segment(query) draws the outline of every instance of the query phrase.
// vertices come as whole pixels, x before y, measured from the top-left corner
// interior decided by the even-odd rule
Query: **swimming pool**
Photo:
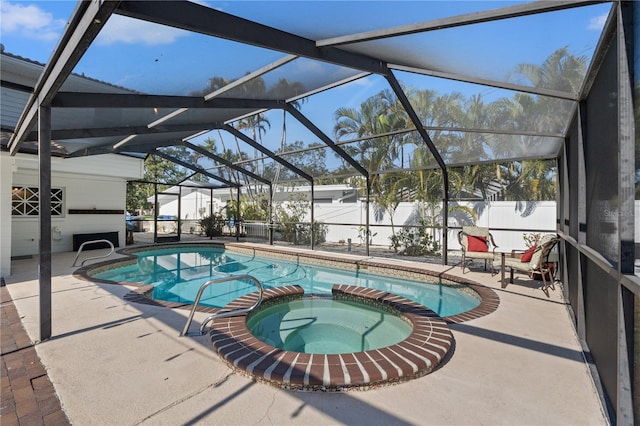
[[[151,298],[158,300],[179,303],[192,303],[199,288],[205,281],[230,275],[250,274],[259,280],[266,289],[298,284],[306,294],[331,294],[331,289],[334,284],[352,285],[374,289],[399,295],[427,307],[443,317],[455,315],[469,311],[480,305],[481,300],[474,291],[469,291],[468,287],[454,283],[431,282],[408,279],[368,272],[363,264],[332,262],[332,266],[304,262],[297,259],[276,258],[261,254],[239,252],[215,246],[183,246],[179,245],[131,252],[137,260],[96,269],[88,274],[93,278],[115,282],[147,284],[153,287]],[[255,286],[249,282],[231,281],[206,288],[200,304],[214,308],[220,308],[248,293],[255,291]]]

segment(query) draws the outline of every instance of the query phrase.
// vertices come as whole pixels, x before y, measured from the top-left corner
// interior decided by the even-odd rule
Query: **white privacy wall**
[[[460,205],[473,209],[477,215],[476,225],[490,227],[496,243],[501,250],[524,249],[526,245],[522,237],[525,232],[519,231],[500,231],[496,228],[531,230],[526,232],[553,232],[556,228],[556,202],[550,201],[527,203],[497,201],[499,202],[478,202],[452,203],[451,206]],[[364,225],[366,221],[366,209],[364,203],[344,204],[320,204],[315,204],[315,220],[326,223],[352,223]],[[370,206],[371,243],[377,245],[390,245],[389,237],[392,235],[391,218],[388,212],[376,215],[375,207]],[[398,206],[393,217],[393,223],[398,231],[402,225],[417,225],[421,215],[416,203],[403,202]],[[346,241],[350,237],[353,243],[362,243],[359,232],[359,225],[329,226],[327,237],[328,242]],[[449,250],[459,249],[457,238],[458,229],[451,229],[449,233]],[[449,226],[459,226],[470,223],[457,222],[452,213],[449,218]],[[441,240],[439,234],[436,239]]]

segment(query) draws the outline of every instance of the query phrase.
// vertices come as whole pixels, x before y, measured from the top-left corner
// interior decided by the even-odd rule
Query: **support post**
[[[40,341],[49,339],[52,334],[52,324],[51,289],[52,272],[51,251],[52,246],[51,235],[51,107],[40,105],[39,110],[38,130],[39,186],[39,226],[40,230],[39,253],[39,285],[40,307]]]
[[[158,204],[158,187],[157,183],[154,183],[154,243],[158,243],[157,230],[158,232],[158,215],[159,211]]]
[[[445,167],[443,170],[442,168],[443,178],[443,201],[442,222],[443,220],[442,229],[442,264],[447,266],[448,260],[448,209],[449,195],[448,191],[449,187],[448,171]]]
[[[182,186],[180,185],[178,186],[179,190],[178,199],[177,229],[177,233],[178,241],[180,241],[181,237],[181,227],[182,223],[181,214],[182,191]]]
[[[311,249],[313,250],[315,245],[315,241],[314,220],[314,182],[312,179],[311,184],[311,228],[310,239]]]
[[[369,256],[370,254],[369,240],[370,236],[370,212],[369,214],[370,206],[370,179],[368,175],[366,177],[366,220],[365,239],[366,255]]]
[[[239,186],[236,188],[237,192],[236,199],[237,203],[236,214],[235,227],[236,239],[237,243],[239,241],[240,225],[240,188]]]
[[[213,218],[213,188],[210,188],[210,207],[209,211],[210,215],[209,216],[210,219]],[[212,235],[210,235],[210,239],[212,239]]]
[[[269,199],[268,216],[269,214],[268,221],[269,228],[268,230],[269,240],[269,244],[273,246],[274,240],[273,242],[274,237],[273,220],[273,207],[272,209],[273,201],[273,186],[270,182],[269,187]]]
[[[634,106],[634,14],[635,2],[618,2],[617,7],[617,33],[618,87],[617,95],[618,107],[618,203],[618,273],[620,277],[617,284],[618,301],[617,388],[616,415],[618,424],[634,424],[634,413],[634,398],[632,386],[633,378],[633,350],[629,348],[627,339],[633,340],[634,317],[633,294],[625,289],[621,284],[621,275],[634,275],[634,234],[635,228],[634,207],[635,177],[636,167],[634,156],[636,145]]]

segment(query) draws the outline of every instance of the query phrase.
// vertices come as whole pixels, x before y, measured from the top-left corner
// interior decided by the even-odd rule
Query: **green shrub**
[[[304,245],[311,243],[311,228],[308,223],[290,223],[283,223],[278,226],[277,231],[280,232],[283,241],[291,242],[291,243]],[[313,227],[315,235],[315,244],[319,244],[326,241],[326,235],[328,231],[328,226],[316,221],[315,220]]]
[[[428,233],[427,222],[423,219],[420,220],[420,225],[416,227],[405,228],[390,237],[391,243],[391,247],[396,253],[402,250],[405,255],[412,256],[417,256],[427,254],[437,254],[440,250],[440,244]]]
[[[223,215],[219,213],[216,213],[211,216],[207,216],[201,219],[200,219],[199,223],[204,233],[208,237],[214,237],[221,236],[223,228],[225,221]]]

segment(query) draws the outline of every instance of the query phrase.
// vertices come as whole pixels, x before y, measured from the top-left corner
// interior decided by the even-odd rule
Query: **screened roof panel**
[[[163,108],[52,108],[52,130],[67,129],[98,129],[112,127],[148,126],[148,124],[169,113],[174,110]]]
[[[57,144],[64,148],[64,149],[67,154],[71,154],[92,148],[101,147],[111,147],[124,138],[120,137],[98,137],[89,139],[83,138],[79,138],[60,140],[56,140]]]
[[[531,159],[556,158],[563,142],[563,138],[535,137],[528,137],[516,135],[470,133],[454,132],[442,132],[438,135],[432,135],[433,141],[447,165],[467,165],[482,162],[499,161],[513,159]]]
[[[124,16],[112,15],[99,36],[87,51],[75,68],[74,73],[86,75],[140,92],[149,94],[180,95],[205,94],[209,92],[211,87],[210,79],[219,78],[216,85],[223,81],[232,81],[241,77],[247,73],[266,65],[282,57],[282,53],[245,44],[191,32]]]
[[[557,80],[540,79],[514,74],[520,64],[540,64],[556,50],[565,48],[577,55],[584,55],[587,66],[596,46],[600,35],[600,28],[594,25],[594,20],[602,19],[610,10],[610,4],[601,4],[592,6],[494,21],[352,44],[341,46],[346,50],[376,57],[389,63],[452,74],[520,84],[527,86],[561,90],[576,93],[580,87],[558,86]],[[581,71],[583,78],[586,67]]]
[[[425,126],[474,130],[480,129],[498,131],[512,130],[524,133],[535,132],[547,135],[561,135],[573,111],[575,102],[568,100],[467,83],[400,71],[395,71],[396,76],[403,86],[411,104]]]
[[[2,125],[3,127],[12,128],[16,126],[23,110],[23,105],[25,105],[29,97],[29,93],[4,87],[0,88],[0,114]]]
[[[580,6],[564,10],[505,18],[498,14],[547,7],[547,3],[458,1],[248,2],[187,3],[159,2],[85,3],[84,15],[71,20],[66,35],[69,45],[61,44],[60,58],[71,57],[88,45],[70,77],[63,74],[60,91],[136,95],[116,98],[125,109],[88,95],[85,108],[62,108],[51,93],[54,138],[71,152],[99,153],[117,146],[117,151],[144,152],[190,139],[199,144],[212,137],[217,152],[253,172],[279,174],[282,166],[268,156],[281,151],[282,160],[313,176],[365,169],[372,172],[408,167],[436,167],[438,163],[414,127],[424,126],[445,164],[555,157],[602,30],[602,24],[612,6],[608,3]],[[9,73],[3,53],[3,80],[33,88],[40,64],[17,64],[27,71]],[[74,21],[88,25],[101,24],[89,12],[110,14],[114,11],[93,42],[86,33],[72,34]],[[301,115],[325,134],[314,133],[280,105],[268,102],[294,99]],[[398,98],[402,91],[419,117],[420,123],[413,122]],[[26,127],[36,130],[32,115],[20,131],[18,145],[32,137]],[[470,12],[492,17],[486,21],[472,23]],[[10,120],[3,117],[3,126],[19,125],[16,111]],[[326,135],[337,147],[307,150],[316,144],[327,145]],[[377,32],[369,41],[357,41],[358,33]],[[194,161],[216,168],[214,160],[193,157]],[[48,64],[45,74],[57,75],[61,67]],[[211,129],[228,123],[240,132]],[[25,96],[13,96],[15,105],[27,103]],[[3,109],[9,92],[3,83]],[[414,24],[412,34],[401,33]],[[556,63],[553,52],[563,52]],[[216,108],[201,108],[205,101]],[[342,150],[354,157],[341,158]],[[145,17],[149,22],[123,15]],[[162,107],[148,107],[157,100]],[[557,2],[549,7],[566,7]],[[253,146],[249,138],[261,145]]]
[[[252,99],[272,99],[285,100],[297,97],[343,80],[358,75],[361,71],[306,58],[298,58],[290,62],[251,80],[227,92],[223,96],[236,97],[244,97]]]
[[[183,110],[171,110],[169,113],[161,115],[155,120],[148,121],[150,122],[157,121],[156,126],[186,125],[195,124],[194,130],[201,129],[201,130],[210,129],[215,123],[224,123],[237,117],[246,115],[256,110],[255,109],[233,108],[191,108]]]
[[[212,7],[267,25],[282,29],[288,32],[316,40],[387,28],[456,15],[503,7],[508,5],[526,3],[521,1],[455,1],[375,1],[279,1],[275,2],[253,1],[212,1],[208,2]],[[289,19],[293,13],[296,19]]]

